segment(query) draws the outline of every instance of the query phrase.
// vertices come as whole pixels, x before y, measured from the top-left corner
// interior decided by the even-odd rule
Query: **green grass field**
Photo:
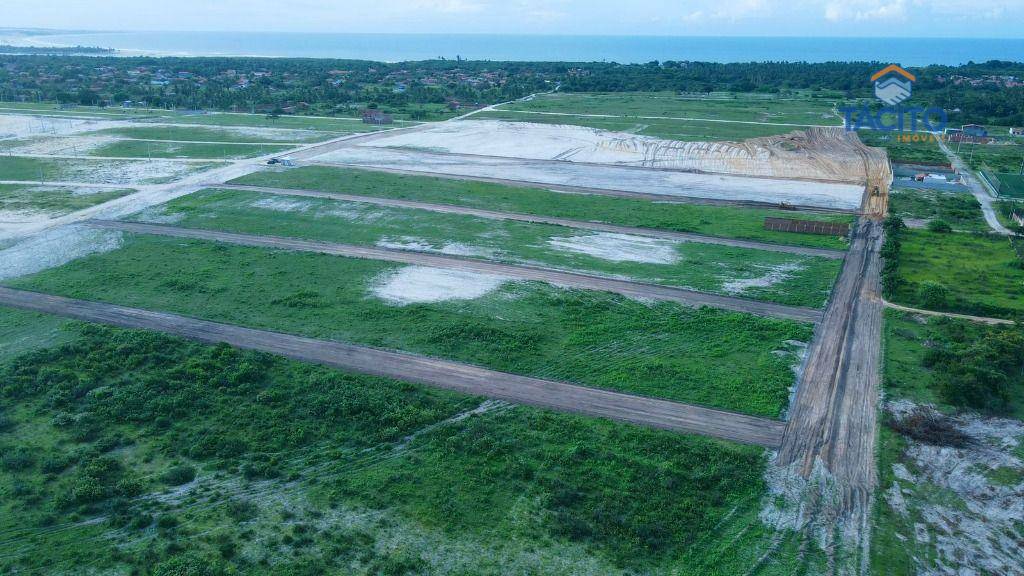
[[[410,209],[388,208],[365,204],[227,190],[210,190],[179,198],[153,212],[159,221],[173,221],[183,226],[264,235],[282,236],[360,245],[373,245],[463,255],[511,263],[534,265],[753,298],[800,306],[823,307],[840,268],[838,260],[696,243],[678,243],[633,236],[611,235],[550,225],[488,219]]]
[[[92,134],[109,135],[137,139],[237,143],[263,143],[268,144],[280,141],[287,143],[315,142],[329,137],[331,135],[304,130],[290,130],[283,132],[266,131],[262,132],[244,129],[240,130],[225,129],[213,127],[176,125],[174,126],[134,126],[122,128],[113,128],[97,131]]]
[[[949,165],[949,160],[935,141],[905,142],[895,140],[895,136],[891,134],[869,130],[861,130],[856,133],[864,143],[869,146],[883,148],[887,151],[891,161],[896,163],[911,164],[920,163]]]
[[[1008,238],[994,235],[959,233],[940,234],[922,230],[905,231],[900,260],[900,276],[904,281],[897,293],[897,302],[908,305],[963,313],[1004,317],[1017,316],[1024,312],[1024,265]],[[946,287],[948,294],[945,303],[925,303],[921,293],[922,284],[932,281]]]
[[[664,203],[601,196],[559,193],[539,188],[519,188],[479,182],[461,181],[420,176],[405,176],[358,170],[321,167],[303,167],[282,172],[258,172],[236,179],[231,183],[287,188],[320,190],[378,197],[397,198],[494,210],[604,222],[619,225],[654,228],[764,241],[773,243],[844,249],[848,244],[845,239],[832,237],[768,231],[762,225],[767,216],[792,217],[792,212],[772,210]],[[803,214],[799,217],[841,222],[852,222],[851,216]]]
[[[959,156],[975,170],[987,169],[998,174],[1017,174],[1020,170],[1024,157],[1024,144],[965,144],[959,145]],[[950,146],[957,151],[955,144]]]
[[[933,220],[942,220],[950,224],[954,229],[981,232],[988,230],[980,205],[970,193],[950,193],[919,189],[904,189],[894,188],[890,194],[889,213],[906,218]]]
[[[279,145],[225,143],[203,143],[159,142],[136,140],[121,140],[94,148],[88,151],[89,156],[124,158],[150,158],[222,159],[241,159],[276,153],[290,149],[293,146]]]
[[[575,114],[599,114],[631,117],[644,116],[760,122],[789,123],[807,125],[825,124],[830,125],[841,125],[841,118],[832,111],[836,100],[798,97],[778,98],[744,94],[721,94],[709,97],[680,96],[670,92],[634,93],[560,93],[540,94],[530,100],[503,105],[498,109]]]
[[[762,475],[765,460],[762,449],[528,408],[482,404],[480,399],[293,362],[266,355],[191,343],[156,334],[67,323],[61,347],[41,328],[32,336],[40,348],[23,356],[0,358],[5,430],[0,439],[0,570],[7,572],[98,572],[172,574],[464,574],[555,573],[732,575],[756,567],[765,554],[779,557],[763,574],[788,574],[795,570],[797,539],[765,529],[758,517],[765,491]],[[23,322],[18,313],[0,309],[0,329]]]
[[[43,213],[52,216],[58,216],[100,204],[136,191],[131,189],[112,190],[106,189],[75,189],[59,187],[0,184],[0,211]]]
[[[538,283],[511,282],[478,299],[395,305],[375,296],[375,288],[395,280],[397,289],[411,290],[393,276],[402,266],[376,261],[238,247],[214,243],[129,235],[124,249],[80,259],[67,265],[11,281],[11,285],[32,290],[172,312],[250,326],[455,359],[503,371],[561,380],[710,405],[761,415],[778,416],[787,401],[787,388],[792,384],[794,356],[774,352],[790,350],[785,340],[809,341],[812,326],[709,309],[695,310],[671,303],[643,303],[607,293],[561,289]]]
[[[123,185],[142,184],[157,184],[172,181],[186,175],[220,166],[220,163],[170,163],[157,160],[112,160],[58,159],[12,156],[0,156],[0,173],[5,180],[19,180],[43,185],[47,182],[60,181]]]

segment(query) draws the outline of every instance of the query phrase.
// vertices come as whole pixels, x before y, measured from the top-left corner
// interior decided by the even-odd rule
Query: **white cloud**
[[[879,21],[898,22],[905,21],[908,16],[907,6],[905,0],[896,0],[887,2],[876,0],[847,0],[843,1],[832,1],[825,5],[823,15],[825,19],[831,22],[856,21],[860,22],[867,21]]]

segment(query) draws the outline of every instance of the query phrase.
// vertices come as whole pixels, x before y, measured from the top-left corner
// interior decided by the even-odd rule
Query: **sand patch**
[[[48,135],[68,133],[86,124],[87,120],[68,118],[51,118],[39,116],[8,114],[0,114],[0,138],[10,138],[37,135]]]
[[[988,573],[995,574],[1024,574],[1024,545],[1019,536],[1019,524],[1024,515],[1024,463],[1014,450],[1024,436],[1024,422],[966,414],[949,418],[951,424],[972,438],[972,442],[962,448],[929,445],[906,437],[907,447],[903,454],[904,464],[894,464],[893,473],[899,480],[886,489],[886,503],[898,514],[909,520],[921,518],[901,536],[917,543],[913,547],[915,558],[921,565],[922,573],[948,575]],[[885,409],[898,418],[915,409],[935,410],[929,405],[916,406],[906,400],[887,404]],[[941,491],[942,498],[935,498],[936,491]],[[995,480],[1001,472],[1004,479]]]
[[[590,256],[613,262],[633,262],[659,264],[675,264],[680,258],[677,249],[678,243],[671,241],[624,234],[608,233],[598,233],[596,234],[553,238],[547,241],[548,245],[556,249]]]
[[[375,296],[393,304],[402,305],[445,301],[450,300],[468,300],[481,297],[501,287],[508,279],[504,277],[461,271],[418,266],[408,266],[385,274],[374,283],[371,291]]]
[[[474,257],[490,257],[494,255],[494,250],[486,248],[455,242],[446,243],[438,247],[423,239],[415,237],[404,236],[397,239],[383,238],[374,244],[379,247],[391,249],[424,252],[428,252],[459,256]]]
[[[108,184],[132,184],[151,183],[176,179],[201,170],[206,167],[198,164],[159,160],[117,160],[103,161],[70,160],[61,162],[61,173],[58,180]]]
[[[76,225],[52,229],[22,241],[0,252],[0,281],[30,274],[65,264],[75,259],[93,254],[112,251],[120,247],[122,243],[122,233],[114,231],[100,230]]]
[[[751,289],[760,288],[767,288],[792,277],[792,273],[803,269],[803,266],[795,263],[788,263],[766,268],[767,272],[761,276],[745,279],[733,280],[723,283],[722,289],[729,294],[741,294]]]
[[[280,212],[302,212],[314,209],[316,206],[312,202],[303,199],[276,197],[264,198],[251,202],[250,207],[269,210]]]
[[[111,136],[87,135],[69,137],[43,137],[33,138],[17,145],[8,151],[13,154],[38,155],[86,155],[93,151],[118,141],[121,139]]]

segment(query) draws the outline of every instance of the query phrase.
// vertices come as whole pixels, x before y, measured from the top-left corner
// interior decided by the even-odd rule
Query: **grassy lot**
[[[949,160],[935,141],[910,142],[896,141],[894,135],[887,133],[868,130],[861,130],[857,132],[861,140],[868,146],[885,148],[891,161],[897,163],[911,164],[920,163],[949,165]]]
[[[749,571],[773,545],[773,535],[759,522],[765,460],[761,449],[575,416],[489,404],[476,415],[452,419],[481,405],[480,400],[393,381],[302,364],[266,355],[192,343],[152,333],[74,324],[64,330],[75,335],[68,344],[4,360],[0,370],[7,425],[0,439],[0,532],[4,540],[0,568],[5,572],[113,571],[164,574],[396,574],[623,573],[728,575]],[[792,574],[796,545],[785,542],[764,574]],[[0,309],[0,327],[10,314]]]
[[[282,145],[224,143],[215,144],[201,143],[158,142],[134,140],[121,140],[89,150],[88,155],[102,157],[139,158],[177,158],[200,159],[237,159],[253,157],[280,152],[292,148],[292,146]]]
[[[801,128],[794,126],[786,126],[731,122],[678,120],[619,117],[610,118],[567,115],[529,114],[519,112],[498,110],[485,112],[474,115],[471,119],[488,119],[566,125],[575,125],[613,131],[634,133],[659,138],[686,141],[706,141],[735,140],[784,134]]]
[[[988,230],[980,205],[970,193],[948,193],[930,190],[916,189],[892,189],[890,196],[889,213],[906,218],[933,220],[942,220],[950,224],[954,229],[981,232]]]
[[[1017,174],[1021,168],[1021,164],[1024,159],[1024,145],[976,144],[965,144],[959,146],[959,156],[975,170],[987,169],[998,174]],[[956,150],[956,146],[952,145],[953,149]]]
[[[376,261],[238,247],[205,242],[130,235],[124,249],[77,260],[63,267],[10,282],[17,287],[144,308],[169,311],[232,323],[455,359],[503,371],[569,381],[721,407],[760,415],[777,416],[786,403],[788,386],[792,385],[792,355],[774,353],[789,348],[785,340],[809,341],[812,326],[709,309],[695,310],[671,303],[645,303],[606,293],[555,288],[544,284],[513,282],[478,299],[399,305],[374,297],[374,290],[389,281],[404,292],[408,289],[394,275],[402,266]]]
[[[263,235],[294,237],[351,244],[371,245],[463,255],[512,263],[538,265],[567,270],[774,301],[786,304],[817,307],[825,304],[841,263],[837,260],[697,243],[683,243],[570,229],[560,226],[488,219],[420,210],[380,207],[366,204],[225,190],[210,190],[177,199],[150,214],[161,221],[172,221],[184,226]]]
[[[31,182],[63,181],[105,184],[155,184],[169,182],[189,174],[217,167],[219,163],[170,163],[157,160],[110,160],[56,159],[10,156],[0,156],[0,173],[4,179]]]
[[[670,92],[640,93],[560,93],[541,94],[530,100],[503,105],[500,109],[574,114],[598,114],[630,117],[645,116],[761,122],[841,125],[841,118],[833,113],[834,100],[797,97],[791,98],[767,98],[759,94],[724,94],[709,98],[676,95]]]
[[[65,214],[93,206],[135,192],[131,189],[118,190],[69,188],[42,186],[0,184],[0,211],[27,212],[38,212],[53,216]]]
[[[921,230],[908,230],[904,234],[898,272],[903,281],[895,296],[899,303],[932,309],[1002,317],[1018,316],[1024,311],[1024,267],[1010,240],[1002,236],[964,233],[937,233]],[[922,289],[928,281],[945,287],[945,296],[937,301],[929,301]]]
[[[138,139],[238,143],[272,143],[278,141],[293,143],[313,142],[327,138],[330,135],[304,130],[289,130],[285,132],[252,130],[245,129],[237,130],[198,126],[134,126],[122,128],[112,128],[95,132],[92,134],[109,135]]]
[[[284,115],[276,118],[272,118],[258,114],[220,113],[210,113],[206,114],[161,116],[154,118],[154,122],[189,125],[237,127],[252,127],[297,129],[327,132],[338,134],[372,131],[382,128],[376,126],[363,124],[360,118],[339,118],[311,117]]]
[[[785,211],[666,203],[599,196],[560,193],[538,188],[519,188],[487,183],[463,181],[417,176],[405,176],[357,170],[322,167],[303,167],[283,172],[257,172],[238,179],[231,183],[288,188],[321,190],[379,197],[396,198],[503,211],[597,221],[620,225],[654,228],[764,241],[773,243],[834,248],[846,248],[846,239],[823,236],[767,231],[762,227],[766,216],[792,217],[794,213]],[[800,218],[850,222],[852,217],[839,215],[817,215],[800,213]]]
[[[0,362],[6,362],[24,353],[62,343],[74,337],[76,332],[64,329],[65,320],[54,316],[34,313],[0,307]]]

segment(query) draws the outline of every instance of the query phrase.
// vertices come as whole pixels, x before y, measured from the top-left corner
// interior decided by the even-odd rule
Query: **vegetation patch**
[[[899,280],[896,286],[889,285],[888,293],[899,303],[933,310],[957,312],[986,316],[1013,317],[1024,312],[1024,263],[1014,247],[1015,240],[998,235],[936,232],[925,230],[906,230],[901,235],[901,248],[898,258]]]
[[[221,144],[203,143],[163,142],[141,140],[121,140],[89,150],[89,155],[100,157],[139,158],[175,158],[198,159],[236,159],[254,157],[284,151],[291,147],[280,145],[225,143]]]
[[[298,363],[263,354],[191,343],[158,334],[76,324],[81,336],[66,344],[25,354],[0,364],[0,394],[11,413],[9,425],[0,437],[0,526],[5,542],[0,564],[3,571],[55,572],[90,569],[159,574],[392,574],[625,573],[727,575],[752,569],[777,540],[756,517],[764,491],[762,449],[593,419],[509,406],[388,380]]]
[[[988,230],[979,202],[970,193],[949,193],[920,189],[895,189],[890,192],[889,212],[905,219],[940,220],[947,223],[955,229],[980,232]]]
[[[786,402],[797,357],[786,341],[810,341],[811,325],[704,308],[696,310],[672,303],[646,303],[607,293],[556,288],[542,283],[513,282],[479,299],[394,305],[373,296],[374,285],[403,267],[377,261],[239,247],[207,242],[130,235],[124,250],[83,258],[62,267],[12,281],[15,287],[182,314],[255,327],[454,359],[502,371],[567,381],[778,417]]]

